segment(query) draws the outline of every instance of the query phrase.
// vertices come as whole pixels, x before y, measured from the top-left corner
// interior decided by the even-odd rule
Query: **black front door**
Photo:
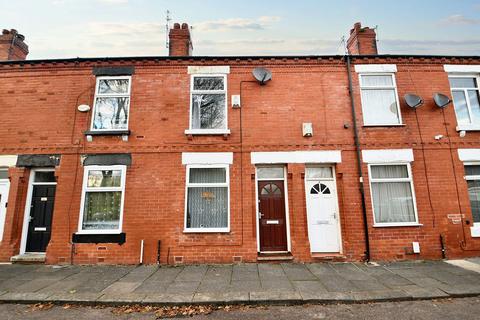
[[[53,210],[56,186],[54,185],[33,185],[32,198],[30,212],[30,220],[28,230],[26,249],[26,252],[45,252],[50,239]]]

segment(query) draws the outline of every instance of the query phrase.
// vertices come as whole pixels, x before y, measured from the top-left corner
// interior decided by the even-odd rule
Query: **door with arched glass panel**
[[[340,232],[338,220],[338,212],[337,193],[335,187],[335,182],[332,167],[308,167],[306,170],[306,199],[308,230],[308,234],[311,252],[318,253],[336,253],[340,252]]]
[[[287,228],[285,204],[284,182],[283,178],[284,174],[284,167],[271,167],[269,168],[257,168],[258,180],[258,202],[260,249],[261,252],[275,252],[288,250],[287,239]]]

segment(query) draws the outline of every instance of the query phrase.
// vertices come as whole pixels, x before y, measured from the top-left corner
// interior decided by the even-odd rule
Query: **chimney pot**
[[[190,31],[189,27],[187,23],[175,23],[173,27],[169,32],[169,56],[191,56],[193,48]]]
[[[24,43],[25,37],[18,33],[17,29],[12,29],[8,30],[3,28],[0,38],[0,60],[25,60],[29,52],[28,49],[28,44]]]
[[[376,36],[376,33],[374,29],[367,27],[362,27],[360,22],[356,22],[350,32],[350,36],[347,42],[347,50],[350,55],[378,55]]]

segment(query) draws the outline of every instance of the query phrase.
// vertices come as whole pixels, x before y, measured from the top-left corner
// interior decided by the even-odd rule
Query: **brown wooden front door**
[[[264,252],[271,251],[287,251],[287,239],[285,206],[284,185],[284,181],[258,181],[259,212],[260,251]]]

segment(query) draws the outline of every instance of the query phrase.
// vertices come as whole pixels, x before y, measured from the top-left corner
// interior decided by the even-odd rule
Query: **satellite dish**
[[[82,104],[77,107],[78,111],[83,112],[88,112],[90,110],[90,106],[85,104]]]
[[[272,79],[272,73],[268,69],[259,67],[260,68],[255,68],[252,73],[255,78],[261,85],[265,85],[266,83]]]
[[[439,108],[443,108],[447,106],[451,101],[449,97],[445,95],[440,93],[436,93],[434,96],[434,101],[435,103]]]
[[[412,108],[416,108],[422,105],[424,101],[423,100],[420,96],[413,94],[406,94],[404,97],[404,99],[407,105]]]

